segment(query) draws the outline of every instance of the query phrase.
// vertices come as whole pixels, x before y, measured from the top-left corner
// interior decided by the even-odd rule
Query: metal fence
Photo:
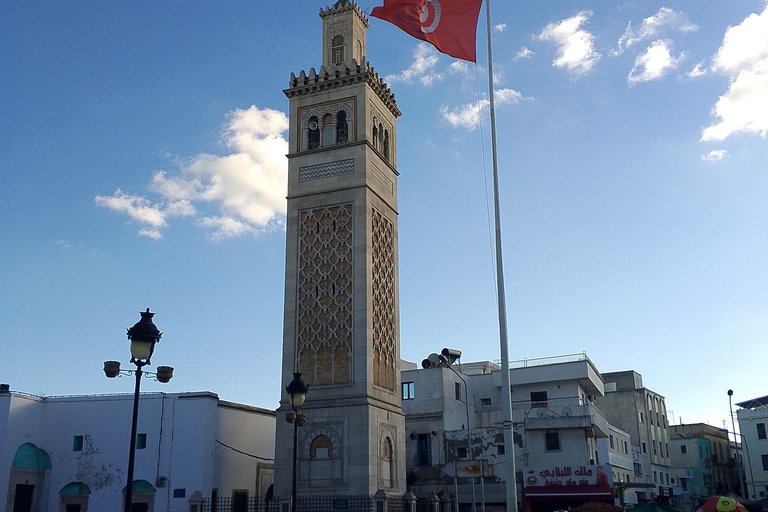
[[[376,512],[376,502],[373,496],[365,495],[346,495],[340,496],[325,495],[321,496],[300,496],[297,501],[296,512]],[[279,500],[275,499],[267,500],[263,497],[222,497],[214,500],[207,498],[202,501],[201,512],[280,512]],[[406,512],[407,508],[402,498],[387,498],[385,505],[385,512]]]

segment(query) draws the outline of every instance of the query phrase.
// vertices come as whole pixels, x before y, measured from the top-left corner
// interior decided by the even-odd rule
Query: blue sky
[[[321,5],[310,2],[192,2],[4,2],[0,8],[0,304],[0,380],[23,392],[49,394],[131,392],[130,382],[105,379],[100,367],[105,359],[129,360],[125,332],[148,306],[164,335],[152,362],[177,367],[169,386],[146,381],[144,390],[213,390],[225,399],[274,408],[279,400],[283,297],[287,99],[283,94],[291,73],[321,65]],[[768,394],[768,264],[768,12],[765,1],[579,2],[495,2],[492,7],[502,217],[511,360],[586,352],[601,371],[635,369],[649,388],[666,396],[676,421],[721,423],[728,415],[727,388],[737,401]],[[478,67],[441,55],[379,19],[369,20],[367,57],[395,92],[402,115],[398,123],[401,356],[415,362],[447,345],[464,351],[466,361],[499,358],[490,221],[490,150],[484,10],[478,28]],[[366,13],[380,3],[366,0],[358,3]]]

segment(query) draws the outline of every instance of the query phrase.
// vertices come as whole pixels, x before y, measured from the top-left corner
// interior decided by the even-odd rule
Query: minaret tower
[[[284,92],[290,100],[290,118],[285,298],[281,405],[277,413],[274,497],[283,500],[291,495],[293,443],[293,426],[283,419],[290,409],[285,387],[298,369],[310,389],[300,413],[306,415],[306,423],[298,429],[298,495],[371,495],[381,490],[392,496],[405,493],[405,422],[401,406],[399,325],[397,219],[396,120],[400,114],[393,94],[367,61],[365,33],[369,22],[359,7],[348,0],[342,0],[319,12],[323,22],[323,61],[320,69],[291,75],[289,86]]]

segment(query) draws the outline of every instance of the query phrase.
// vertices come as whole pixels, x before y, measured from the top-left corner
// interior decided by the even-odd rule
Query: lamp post
[[[144,366],[150,365],[150,359],[154,351],[155,345],[160,339],[162,334],[151,320],[154,315],[147,307],[145,312],[140,312],[141,320],[127,330],[127,336],[130,342],[131,362],[136,365],[136,370],[121,370],[119,361],[105,361],[104,366],[105,375],[109,378],[120,377],[124,375],[135,375],[135,389],[134,394],[127,480],[124,511],[131,512],[132,504],[133,485],[139,400],[141,377],[155,378],[158,382],[167,383],[173,376],[173,368],[169,366],[159,366],[156,373],[143,371]]]
[[[306,420],[306,416],[298,414],[298,411],[305,401],[308,387],[301,379],[302,374],[298,372],[294,372],[292,381],[286,387],[293,413],[286,413],[286,421],[294,424],[293,443],[292,491],[291,511],[296,512],[297,506],[297,456],[298,434],[298,427],[303,425]]]
[[[744,493],[744,480],[742,475],[741,464],[738,458],[738,452],[736,452],[736,460],[735,460],[738,472],[739,483],[741,496],[746,498],[747,497]],[[729,389],[727,393],[729,398],[729,406],[732,423],[732,427],[734,432],[734,440],[736,446],[738,443],[735,432],[735,422],[733,416],[732,404],[732,400],[733,390]]]

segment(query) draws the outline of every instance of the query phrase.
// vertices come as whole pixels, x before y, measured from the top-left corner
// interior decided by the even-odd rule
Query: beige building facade
[[[290,119],[285,299],[281,406],[276,413],[281,420],[290,409],[285,388],[298,370],[310,390],[300,413],[306,415],[306,423],[298,429],[298,495],[371,495],[381,490],[389,495],[402,495],[405,490],[405,421],[401,406],[400,389],[397,216],[396,119],[400,114],[394,96],[365,58],[367,20],[357,4],[343,0],[320,12],[323,26],[323,65],[292,76],[285,92],[290,101]],[[290,497],[293,461],[293,425],[279,420],[276,435],[275,496],[281,500]]]

